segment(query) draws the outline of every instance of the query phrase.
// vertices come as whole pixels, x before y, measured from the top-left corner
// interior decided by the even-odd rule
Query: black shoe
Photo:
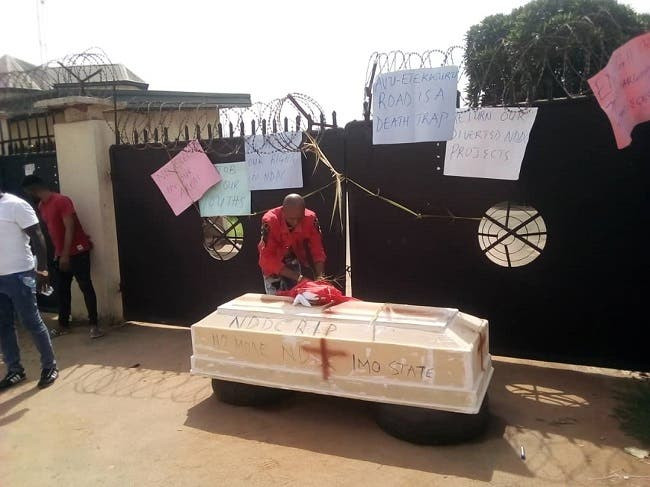
[[[38,387],[42,389],[50,386],[57,379],[58,375],[58,370],[56,367],[49,369],[43,369],[41,374],[41,378],[38,383]]]
[[[0,382],[0,390],[4,390],[18,384],[26,379],[26,375],[24,372],[20,372],[14,371],[16,372],[9,372]]]

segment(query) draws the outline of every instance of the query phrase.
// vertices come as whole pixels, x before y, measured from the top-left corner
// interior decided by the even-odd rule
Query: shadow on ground
[[[527,468],[504,438],[505,423],[497,417],[492,418],[491,426],[485,437],[465,445],[438,447],[416,446],[396,439],[384,433],[373,421],[373,404],[339,398],[306,394],[298,394],[278,407],[260,409],[240,408],[226,405],[217,401],[215,397],[209,397],[188,410],[187,426],[223,435],[236,436],[240,438],[386,465],[482,480],[490,480],[495,469],[508,471],[524,477],[529,475]],[[495,465],[497,458],[507,460]]]
[[[21,418],[29,409],[27,407],[11,412],[11,414],[7,414],[8,412],[13,410],[18,404],[37,393],[38,389],[34,388],[26,389],[4,401],[4,397],[0,396],[1,401],[0,402],[0,427],[5,426]]]
[[[374,423],[371,403],[318,395],[298,394],[288,401],[270,409],[237,408],[220,403],[212,396],[209,379],[189,376],[190,334],[187,328],[144,326],[131,324],[113,331],[102,340],[89,340],[84,328],[54,341],[62,376],[52,388],[84,395],[94,395],[108,402],[113,397],[161,401],[145,407],[164,407],[170,401],[187,405],[186,427],[212,433],[379,464],[478,480],[490,481],[495,471],[508,472],[523,479],[534,477],[567,483],[584,474],[597,454],[603,470],[607,470],[611,456],[631,442],[617,428],[616,420],[610,416],[612,405],[611,390],[627,379],[497,361],[490,390],[491,426],[484,437],[463,445],[440,447],[421,447],[400,441],[386,434]],[[38,392],[33,382],[0,395],[0,427],[19,420],[29,408],[22,403]],[[37,356],[24,336],[25,364],[33,381],[39,366]],[[582,448],[586,442],[595,445],[590,454]],[[519,458],[522,444],[527,452],[526,462]],[[598,453],[602,447],[616,447],[610,451]]]
[[[610,389],[625,379],[509,363],[495,363],[496,372],[490,389],[491,423],[488,434],[472,442],[457,446],[427,447],[412,445],[393,438],[382,432],[373,421],[373,403],[299,393],[286,403],[271,409],[238,408],[220,403],[212,395],[189,409],[186,425],[213,433],[387,465],[490,482],[495,471],[504,471],[522,477],[545,477],[541,472],[558,471],[546,477],[549,481],[570,481],[579,477],[590,466],[591,455],[583,450],[584,444],[591,443],[598,447],[607,446],[624,447],[629,441],[617,429],[614,419],[609,415],[611,410]],[[555,446],[568,440],[570,451],[565,458],[558,458]],[[520,459],[521,445],[526,449],[527,461]],[[617,432],[609,437],[602,436],[604,430]],[[605,464],[613,459],[608,457],[598,459]]]
[[[192,403],[204,398],[209,392],[209,381],[189,375],[189,358],[191,354],[190,334],[188,328],[145,326],[129,324],[122,327],[112,329],[106,337],[93,340],[89,338],[85,327],[74,328],[72,333],[53,340],[60,375],[52,390],[73,387],[75,392],[110,397],[153,398]],[[0,426],[10,423],[20,418],[28,409],[17,409],[23,401],[39,393],[36,382],[40,373],[40,366],[38,356],[28,335],[19,327],[22,361],[29,378],[26,382],[7,391],[0,392]]]

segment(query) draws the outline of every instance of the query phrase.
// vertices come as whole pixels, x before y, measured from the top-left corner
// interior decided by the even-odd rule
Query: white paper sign
[[[24,165],[24,172],[25,176],[28,176],[34,174],[36,167],[34,163],[28,163]]]
[[[257,135],[247,137],[245,147],[245,159],[248,165],[249,173],[249,184],[251,190],[266,190],[292,188],[303,188],[302,165],[302,152],[294,150],[302,144],[302,132],[292,132],[279,134]]]
[[[454,66],[399,71],[380,74],[376,79],[373,85],[372,109],[373,113],[373,144],[394,144],[433,141],[444,141],[452,138],[457,94],[458,67]]]
[[[222,179],[219,183],[210,188],[199,201],[200,213],[202,217],[223,216],[234,216],[249,215],[251,212],[251,194],[249,189],[248,176],[248,168],[246,162],[242,162],[214,164]]]
[[[531,129],[536,118],[537,108],[520,109],[494,108],[482,108],[467,110],[459,110],[456,116],[453,140],[447,141],[443,175],[510,180],[518,180],[520,171]]]

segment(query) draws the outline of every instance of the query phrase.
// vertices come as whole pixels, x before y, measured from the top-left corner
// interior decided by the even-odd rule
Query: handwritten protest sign
[[[249,187],[249,181],[248,166],[246,162],[242,162],[215,164],[215,166],[222,178],[221,182],[206,192],[199,202],[200,211],[201,217],[222,216],[234,216],[247,215],[251,213],[251,195]]]
[[[248,165],[249,173],[249,184],[251,190],[266,190],[290,188],[299,188],[303,187],[302,168],[302,152],[295,150],[302,144],[302,132],[293,132],[292,133],[261,135],[254,135],[246,138],[245,159]]]
[[[446,145],[446,151],[443,175],[512,180],[518,180],[521,166],[531,130],[537,114],[537,107],[523,110],[500,108],[480,108],[482,109],[462,110],[457,111],[453,137]]]
[[[203,150],[199,142],[193,139],[183,150],[157,171],[152,174],[152,178],[162,193],[173,212],[177,216],[190,206],[193,202],[199,200],[208,189],[220,181],[221,177]]]
[[[454,66],[399,71],[380,74],[374,82],[372,103],[373,117],[373,145],[448,140],[452,138],[457,94],[458,68]]]
[[[636,37],[614,51],[606,67],[594,76],[588,82],[601,107],[607,115],[612,125],[618,149],[628,146],[631,142],[631,132],[635,125],[650,120],[650,32]]]

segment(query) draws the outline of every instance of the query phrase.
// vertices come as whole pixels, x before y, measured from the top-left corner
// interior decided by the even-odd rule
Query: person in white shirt
[[[58,373],[54,353],[49,334],[38,309],[36,297],[37,292],[46,288],[49,282],[45,241],[35,211],[26,201],[14,195],[0,191],[0,344],[7,369],[7,374],[0,382],[0,390],[4,390],[25,380],[26,375],[20,360],[20,355],[13,314],[18,314],[25,328],[29,331],[40,354],[42,370],[38,386],[42,388],[49,386],[57,379]],[[30,248],[30,239],[36,254],[36,260]],[[34,268],[37,262],[38,269]]]

